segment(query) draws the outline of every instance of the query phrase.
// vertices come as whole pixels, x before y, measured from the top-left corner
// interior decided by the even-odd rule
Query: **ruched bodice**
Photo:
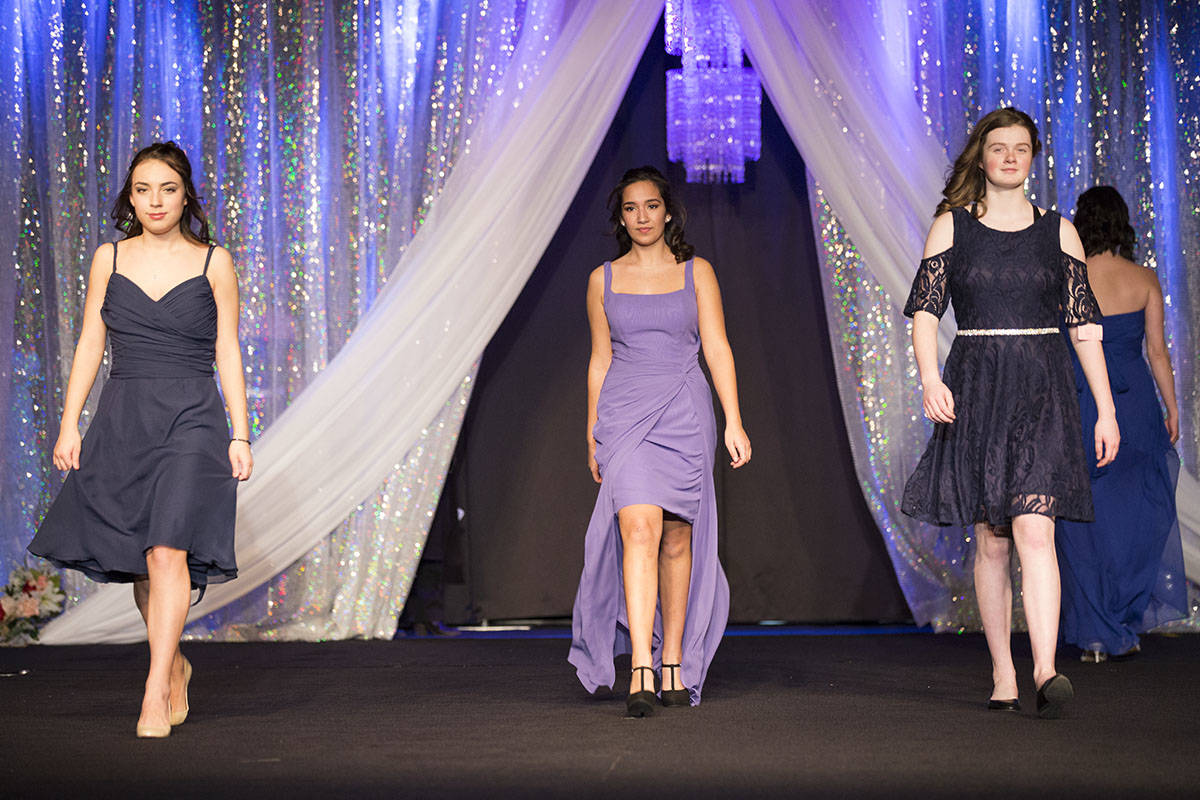
[[[157,301],[152,300],[137,284],[117,271],[110,277],[101,314],[109,332],[112,360],[111,378],[175,378],[212,376],[217,328],[217,307],[207,275],[197,275],[178,284]]]

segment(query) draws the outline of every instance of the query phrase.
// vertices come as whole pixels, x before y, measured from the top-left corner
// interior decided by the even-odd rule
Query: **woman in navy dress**
[[[1163,294],[1155,273],[1133,262],[1134,235],[1127,206],[1115,188],[1100,185],[1085,192],[1078,199],[1075,221],[1087,258],[1087,275],[1104,315],[1104,348],[1122,439],[1119,457],[1109,465],[1089,470],[1096,518],[1092,523],[1058,520],[1057,541],[1063,584],[1062,639],[1081,648],[1083,661],[1100,662],[1110,656],[1132,655],[1140,650],[1139,634],[1165,622],[1187,616],[1187,593],[1175,499],[1179,460],[1173,446],[1180,433],[1172,367],[1165,341]],[[1084,433],[1097,417],[1096,407],[1086,390],[1081,366],[1075,363]]]
[[[1109,464],[1120,440],[1099,338],[1100,311],[1088,286],[1082,246],[1072,224],[1052,211],[1042,211],[1027,200],[1023,188],[1040,145],[1036,126],[1026,114],[1006,107],[985,115],[973,129],[945,187],[904,314],[912,317],[913,348],[922,382],[924,414],[936,424],[932,438],[905,488],[902,509],[906,514],[936,525],[974,526],[976,545],[974,572],[976,596],[992,662],[993,689],[988,708],[1018,711],[1018,683],[1011,653],[1011,551],[1014,541],[1023,571],[1023,601],[1033,653],[1038,716],[1056,718],[1073,695],[1071,684],[1055,667],[1061,589],[1054,545],[1054,518],[1089,520],[1093,515],[1086,463]],[[1079,413],[1068,345],[1058,331],[1063,316],[1099,412],[1088,454],[1079,439]],[[939,377],[937,359],[937,323],[952,299],[959,330]]]
[[[178,649],[193,587],[236,577],[233,541],[237,481],[250,477],[252,462],[238,330],[237,280],[229,253],[209,241],[208,223],[196,195],[187,156],[172,142],[153,144],[136,153],[112,214],[125,239],[100,246],[92,259],[83,322],[71,369],[53,462],[69,475],[29,547],[30,552],[99,581],[132,582],[135,602],[146,623],[151,659],[137,730],[139,738],[162,738],[187,717],[191,666]],[[86,437],[80,438],[79,418],[102,361],[107,334],[111,342],[112,366]],[[213,378],[214,360],[221,380],[225,408]]]

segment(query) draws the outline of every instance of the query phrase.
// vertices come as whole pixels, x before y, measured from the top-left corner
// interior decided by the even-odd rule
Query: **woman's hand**
[[[1177,414],[1175,415],[1168,415],[1165,422],[1171,444],[1175,445],[1179,438],[1179,423]]]
[[[925,416],[936,423],[951,423],[955,422],[954,401],[952,393],[946,385],[940,379],[925,384],[923,392],[923,407]]]
[[[81,448],[81,437],[76,426],[71,427],[62,429],[55,445],[52,458],[55,468],[64,471],[71,469],[80,469],[79,459]]]
[[[731,466],[736,469],[748,463],[751,457],[751,446],[748,436],[741,425],[727,425],[724,438],[726,447],[732,458]]]
[[[592,470],[592,480],[597,483],[601,483],[600,476],[600,464],[596,463],[596,440],[588,436],[588,469]]]
[[[253,466],[253,458],[249,444],[243,441],[236,440],[230,442],[228,453],[232,469],[232,476],[240,481],[245,481],[250,477]]]
[[[1120,435],[1115,415],[1106,415],[1098,417],[1094,432],[1095,440],[1095,452],[1097,460],[1097,467],[1103,467],[1111,463],[1115,458],[1119,449]]]
[[[603,483],[599,470],[598,464],[595,457],[596,444],[594,439],[588,436],[588,466],[594,480],[597,484]]]

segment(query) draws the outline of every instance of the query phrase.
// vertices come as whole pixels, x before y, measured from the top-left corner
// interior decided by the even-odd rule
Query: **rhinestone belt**
[[[1060,333],[1060,328],[1046,327],[1044,328],[1009,328],[987,329],[961,329],[957,331],[957,335],[964,336],[1010,336],[1033,335],[1041,335],[1056,334]]]

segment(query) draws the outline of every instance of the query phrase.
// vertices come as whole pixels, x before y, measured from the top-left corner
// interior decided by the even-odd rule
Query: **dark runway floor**
[[[1023,714],[985,711],[990,668],[981,636],[909,635],[728,637],[717,654],[700,708],[664,709],[648,720],[625,720],[621,700],[596,701],[584,695],[565,660],[567,642],[560,639],[429,639],[388,642],[191,644],[184,649],[195,665],[189,720],[164,741],[138,741],[133,735],[147,659],[145,645],[0,649],[0,795],[7,797],[626,797],[1168,796],[1192,796],[1200,782],[1200,761],[1195,754],[1200,696],[1200,636],[1146,637],[1143,656],[1124,663],[1081,664],[1062,654],[1059,667],[1073,679],[1078,695],[1067,720],[1038,721],[1028,677],[1022,689]],[[1031,670],[1025,637],[1016,637],[1019,670]]]

